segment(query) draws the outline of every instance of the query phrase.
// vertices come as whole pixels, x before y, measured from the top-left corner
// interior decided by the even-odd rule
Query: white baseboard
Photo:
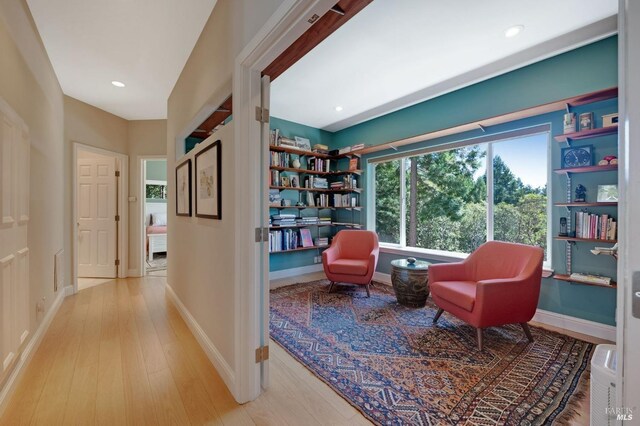
[[[269,279],[274,280],[292,277],[310,273],[321,272],[323,271],[323,264],[315,264],[308,266],[293,268],[277,271],[273,271],[269,273]]]
[[[612,326],[557,313],[538,309],[532,320],[544,324],[595,337],[608,340],[614,342],[616,341],[616,327]]]
[[[0,389],[0,416],[2,415],[11,396],[14,391],[16,386],[34,354],[37,350],[52,321],[59,309],[65,297],[69,295],[73,294],[73,286],[64,286],[58,293],[53,303],[35,332],[27,344],[20,356],[12,372],[6,381],[2,389]]]
[[[538,308],[532,320],[539,323],[552,326],[598,338],[616,342],[616,327],[591,321],[539,309]],[[384,284],[391,285],[391,278],[390,274],[375,272],[373,279]]]
[[[130,277],[140,277],[142,276],[140,270],[138,269],[129,269],[127,273],[127,276]]]
[[[169,284],[166,284],[166,293],[170,298],[180,313],[183,319],[210,360],[231,392],[235,394],[236,385],[234,372],[198,323],[175,293]]]
[[[384,273],[380,272],[374,272],[373,279],[374,281],[382,283],[387,285],[391,285],[391,275],[389,274]]]

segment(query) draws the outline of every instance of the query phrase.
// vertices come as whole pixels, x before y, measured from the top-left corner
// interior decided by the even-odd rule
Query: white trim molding
[[[532,320],[533,321],[552,326],[598,338],[616,342],[616,327],[592,321],[553,312],[544,310],[538,309]]]
[[[532,320],[539,323],[564,329],[570,331],[583,334],[590,336],[615,342],[616,340],[616,328],[617,327],[566,315],[540,309],[537,310]],[[387,285],[391,285],[391,275],[380,272],[374,272],[373,280]]]
[[[178,310],[183,319],[193,334],[203,350],[225,383],[236,399],[238,399],[236,393],[236,383],[234,371],[229,365],[199,324],[179,298],[168,283],[165,287],[167,295]]]
[[[13,370],[0,390],[0,416],[2,415],[10,398],[15,390],[17,385],[33,356],[39,347],[52,321],[59,309],[65,297],[74,294],[74,287],[69,285],[60,289],[50,308],[30,340],[21,354]]]

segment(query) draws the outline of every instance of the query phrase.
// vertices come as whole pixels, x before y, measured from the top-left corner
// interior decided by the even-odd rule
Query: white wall
[[[235,183],[246,171],[235,167],[234,122],[213,135],[214,139],[222,139],[222,220],[177,217],[173,209],[169,208],[169,225],[168,243],[171,254],[168,258],[168,283],[193,318],[203,330],[219,357],[216,366],[228,366],[228,374],[221,370],[223,378],[238,399],[233,376],[237,372],[234,295],[238,284],[233,266],[237,263],[234,252],[235,245],[234,224]],[[175,166],[183,158],[176,158],[176,138],[183,133],[198,114],[207,108],[211,113],[231,92],[234,59],[282,2],[282,0],[268,0],[257,2],[249,0],[218,0],[210,17],[196,45],[175,86],[168,103],[167,137],[169,206],[175,202]]]
[[[32,337],[44,316],[36,314],[36,302],[45,300],[45,312],[50,309],[55,298],[63,289],[59,288],[58,293],[54,293],[54,254],[64,247],[65,235],[62,228],[64,209],[63,195],[65,191],[63,176],[64,144],[63,95],[25,2],[19,1],[0,1],[0,95],[26,123],[30,131],[31,140],[30,163],[30,219],[28,235],[28,243],[30,250],[30,328]]]
[[[134,275],[138,275],[142,269],[140,254],[141,219],[139,217],[139,203],[144,202],[139,195],[140,182],[138,157],[146,155],[166,155],[166,120],[145,120],[129,121],[65,95],[64,99],[65,143],[65,186],[70,189],[65,194],[65,235],[69,235],[68,244],[65,248],[65,252],[69,253],[68,262],[69,271],[67,276],[71,277],[72,265],[73,229],[72,198],[72,161],[73,143],[79,143],[129,156],[129,195],[138,197],[135,202],[129,202],[129,241],[128,268]]]

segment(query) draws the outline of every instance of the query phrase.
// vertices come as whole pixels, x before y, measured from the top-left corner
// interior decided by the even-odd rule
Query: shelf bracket
[[[478,123],[479,124],[477,124],[480,129],[483,133],[486,133],[486,128],[482,125]]]
[[[570,111],[570,107],[571,107],[569,103],[566,103],[565,106],[566,112],[568,113],[572,112]]]

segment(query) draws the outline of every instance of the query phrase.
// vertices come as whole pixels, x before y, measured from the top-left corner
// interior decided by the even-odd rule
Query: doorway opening
[[[127,238],[126,196],[124,189],[127,185],[127,155],[116,153],[75,143],[74,147],[73,198],[74,232],[74,275],[76,279],[74,285],[76,291],[97,285],[116,278],[126,276]]]
[[[166,276],[168,250],[167,250],[167,161],[165,156],[153,156],[140,159],[141,180],[140,199],[141,213],[139,218],[142,222],[141,230],[142,264],[142,275]]]

